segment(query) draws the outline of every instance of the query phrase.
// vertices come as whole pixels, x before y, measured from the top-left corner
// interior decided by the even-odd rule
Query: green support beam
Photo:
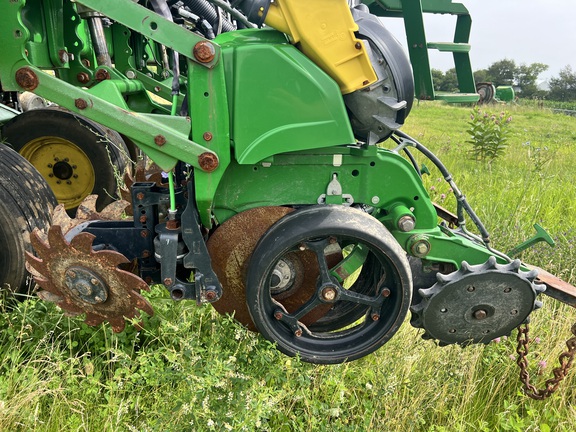
[[[388,17],[403,18],[406,32],[409,53],[414,75],[416,95],[419,99],[438,99],[461,103],[478,101],[479,97],[476,90],[469,54],[470,49],[469,40],[472,20],[466,7],[460,3],[454,3],[450,0],[365,0],[364,3],[369,6],[371,12],[381,16]],[[455,67],[459,89],[459,93],[439,93],[434,90],[429,54],[430,49],[453,53]],[[427,42],[423,13],[444,14],[449,14],[457,17],[454,38],[451,42]]]

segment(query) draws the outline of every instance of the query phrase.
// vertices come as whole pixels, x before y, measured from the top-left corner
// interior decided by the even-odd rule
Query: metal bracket
[[[351,206],[354,202],[354,197],[350,194],[342,194],[342,187],[338,179],[338,174],[333,173],[332,178],[328,185],[327,189],[326,194],[322,194],[317,198],[317,203],[321,205],[326,204],[342,204],[347,206]]]

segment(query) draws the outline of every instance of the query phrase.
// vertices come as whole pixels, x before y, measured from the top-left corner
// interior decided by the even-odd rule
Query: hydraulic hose
[[[149,0],[155,12],[163,17],[168,20],[173,22],[173,17],[169,7],[166,0]],[[180,74],[179,65],[179,55],[176,51],[172,51],[173,57],[173,64],[172,68],[173,72],[172,89],[172,95],[178,95],[180,86],[179,81]]]
[[[194,13],[202,17],[208,21],[214,28],[218,28],[221,24],[222,31],[225,32],[232,31],[236,29],[234,25],[229,21],[225,18],[218,14],[216,10],[212,4],[206,0],[182,0],[185,5]]]

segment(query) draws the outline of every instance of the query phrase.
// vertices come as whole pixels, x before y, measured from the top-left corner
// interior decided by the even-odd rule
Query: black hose
[[[150,0],[151,5],[156,13],[162,16],[166,19],[173,22],[173,17],[169,7],[166,0]],[[179,83],[180,70],[179,69],[179,55],[176,51],[172,51],[173,57],[173,66],[172,95],[178,95],[180,86]]]
[[[213,5],[206,0],[182,0],[185,5],[194,13],[200,16],[208,21],[214,27],[219,25],[219,16],[215,9]],[[221,16],[222,30],[224,32],[232,31],[236,29],[234,25],[229,21]]]

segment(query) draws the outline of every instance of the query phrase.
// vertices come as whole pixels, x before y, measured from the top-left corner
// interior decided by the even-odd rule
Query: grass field
[[[515,337],[464,349],[456,346],[438,347],[406,322],[394,338],[374,354],[355,362],[333,366],[314,366],[280,354],[269,342],[214,312],[210,306],[172,302],[161,288],[154,287],[149,296],[157,314],[146,320],[144,330],[113,334],[109,326],[90,328],[79,319],[65,318],[54,306],[30,298],[9,311],[3,303],[0,318],[0,431],[202,431],[206,430],[309,431],[572,431],[576,429],[576,371],[572,372],[554,396],[544,402],[532,400],[523,395],[514,358]],[[416,104],[404,130],[435,152],[451,170],[456,181],[490,231],[496,248],[506,250],[533,235],[532,223],[538,222],[550,231],[558,243],[555,250],[541,244],[524,254],[523,259],[575,283],[576,245],[576,118],[520,107],[505,107],[513,117],[507,154],[490,165],[470,160],[466,142],[470,108],[428,103]],[[545,296],[543,308],[532,314],[531,375],[540,385],[548,377],[576,319],[576,311]],[[455,204],[438,172],[433,172],[425,180],[432,196],[449,208]],[[489,108],[499,113],[502,107]]]

